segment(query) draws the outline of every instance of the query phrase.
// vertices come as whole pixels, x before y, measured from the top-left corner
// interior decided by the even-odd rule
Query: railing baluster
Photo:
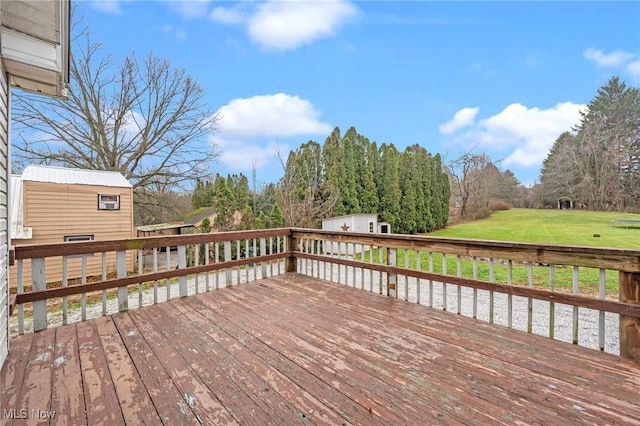
[[[383,247],[379,246],[378,251],[379,263],[380,265],[384,264],[384,254]],[[379,273],[379,294],[382,295],[383,293],[383,273],[381,270]]]
[[[166,250],[165,257],[166,263],[165,267],[166,271],[170,271],[171,269],[171,247],[166,245],[165,250]],[[171,296],[170,294],[171,288],[171,280],[172,279],[168,278],[165,280],[166,290],[166,301],[170,300]]]
[[[261,238],[260,241],[260,255],[263,256],[266,254],[266,243],[265,238]],[[263,280],[266,276],[267,274],[267,266],[266,264],[263,260],[261,263],[261,277]]]
[[[408,275],[404,275],[404,300],[407,301],[409,300],[409,279]],[[404,253],[404,267],[405,269],[409,269],[409,264],[410,250],[405,248]]]
[[[507,298],[508,300],[508,307],[507,305],[508,313],[508,327],[512,329],[513,313],[513,299],[512,294],[508,294]],[[507,283],[510,287],[512,285],[513,269],[513,261],[508,259],[507,270]]]
[[[434,291],[433,280],[429,278],[429,306],[433,308],[433,301]],[[428,255],[428,269],[430,273],[433,273],[434,271],[433,252],[429,250]]]
[[[46,290],[45,259],[43,258],[34,258],[31,260],[32,282],[32,291]],[[47,320],[46,301],[41,301],[33,302],[33,331],[39,331],[47,328]]]
[[[555,302],[551,301],[550,303],[549,324],[549,338],[554,340],[555,330]],[[549,264],[549,275],[550,291],[555,292],[555,264]]]
[[[369,269],[369,292],[373,292],[373,287],[374,273],[373,269]],[[374,247],[373,245],[369,245],[369,263],[372,264],[374,263]]]
[[[601,351],[604,351],[605,347],[605,311],[599,311],[599,322],[598,326],[599,330],[599,346]],[[599,268],[599,298],[603,301],[606,297],[606,290],[605,292],[606,284],[606,270],[603,268]]]
[[[417,277],[416,282],[416,302],[417,304],[421,304],[421,279]],[[421,271],[421,252],[420,250],[416,250],[416,269],[417,271]]]
[[[87,284],[87,255],[82,255],[81,260],[81,285]],[[86,314],[87,296],[86,292],[82,292],[81,299],[81,317],[82,321],[86,321]]]
[[[67,288],[68,284],[68,261],[67,256],[62,256],[62,286]],[[62,299],[63,310],[62,315],[63,313],[63,325],[68,325],[68,297],[64,296]],[[102,315],[106,315],[106,310],[104,307]]]
[[[17,259],[17,294],[23,294],[24,292],[23,276],[24,261],[21,259]],[[24,334],[24,305],[19,303],[18,308],[18,332],[20,335]]]
[[[527,318],[527,332],[531,334],[533,333],[533,299],[529,297],[528,299]],[[533,265],[532,261],[527,263],[528,279],[528,287],[533,289]]]
[[[456,288],[457,296],[457,314],[460,315],[461,313],[461,305],[462,297],[461,286],[457,284]],[[457,273],[457,277],[461,278],[462,276],[461,256],[457,254],[456,259]]]
[[[219,257],[220,253],[219,248],[219,242],[214,242],[214,254],[215,258],[214,262],[215,264],[219,263],[220,259]],[[220,270],[216,270],[215,273],[215,288],[216,290],[220,289],[220,281],[219,283]]]
[[[102,251],[101,256],[102,266],[101,270],[102,274],[102,281],[106,280],[108,275],[107,270],[107,253]],[[103,316],[107,315],[107,289],[103,289],[101,297],[102,305],[102,314]],[[66,266],[66,259],[63,258],[63,262],[64,262]]]
[[[253,250],[252,257],[254,257],[254,258],[258,256],[257,245],[257,239],[255,238],[253,238]],[[254,262],[253,265],[254,280],[257,280],[258,278],[258,266],[257,262]]]
[[[271,237],[269,237],[269,253],[271,254],[275,253],[273,251],[273,238]],[[270,260],[269,263],[269,268],[271,277],[272,276],[274,275],[273,265],[273,261]],[[313,274],[313,263],[312,265],[312,276]]]
[[[204,264],[208,266],[210,263],[210,245],[209,243],[205,243],[204,248]],[[208,273],[205,273],[205,291],[208,292],[210,291],[210,272],[206,272]],[[248,249],[248,245],[247,243],[247,247]]]
[[[186,269],[187,265],[186,252],[186,245],[179,245],[177,250],[178,254],[178,269]],[[179,277],[179,297],[186,297],[188,294],[188,283],[187,278],[184,274]]]
[[[442,287],[442,309],[447,312],[447,285],[444,279],[443,278]],[[445,253],[442,253],[442,274],[446,276],[447,274],[447,258]]]
[[[140,277],[143,273],[143,265],[144,261],[143,252],[140,248],[138,251],[138,274]],[[139,308],[143,306],[143,295],[144,291],[143,287],[143,283],[142,282],[138,284],[138,296],[139,294],[138,306]]]
[[[241,240],[237,240],[236,243],[236,259],[239,260],[241,259]],[[241,267],[237,265],[236,270],[236,283],[239,284],[241,283]]]
[[[398,298],[397,285],[397,274],[393,272],[388,272],[387,277],[387,296],[394,298]],[[389,266],[393,267],[397,266],[397,248],[387,248],[387,258]]]
[[[578,344],[578,307],[574,305],[573,310],[573,324],[572,343],[576,345]],[[579,269],[576,265],[573,268],[573,283],[572,294],[577,295],[579,292]]]
[[[224,261],[227,262],[232,260],[232,254],[231,241],[224,241]],[[232,272],[233,272],[231,268],[227,267],[225,270],[226,281],[225,284],[226,287],[230,287],[232,284]]]
[[[494,323],[495,314],[494,307],[495,306],[494,301],[494,292],[490,290],[489,295],[489,323],[492,324]],[[495,281],[495,269],[494,258],[489,258],[489,282],[494,283]]]
[[[158,272],[158,252],[157,247],[152,248],[153,266],[153,271],[154,273]],[[158,303],[158,281],[154,279],[153,286],[153,303],[156,304]]]
[[[194,256],[193,265],[195,266],[199,266],[200,254],[200,244],[195,244],[193,245],[194,249]],[[201,274],[195,274],[194,281],[194,286],[195,294],[199,294],[199,275]]]
[[[476,288],[474,288],[473,291],[473,297],[472,316],[475,320],[477,317],[477,309],[478,297],[478,293]],[[476,280],[478,279],[478,261],[477,257],[474,256],[472,259],[472,269],[473,267],[472,276],[475,281]]]
[[[127,255],[126,251],[116,251],[116,272],[117,278],[123,278],[127,276]],[[118,288],[118,304],[119,312],[123,312],[128,310],[128,288],[125,286]]]

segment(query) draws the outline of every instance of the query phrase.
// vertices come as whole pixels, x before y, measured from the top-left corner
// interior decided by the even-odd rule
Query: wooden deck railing
[[[468,240],[402,235],[348,233],[286,228],[281,229],[129,239],[116,241],[67,243],[16,247],[14,255],[18,268],[17,293],[14,298],[18,313],[15,328],[18,333],[46,328],[49,323],[65,323],[125,310],[282,273],[292,271],[476,318],[482,320],[640,360],[640,250],[573,247]],[[88,256],[101,256],[103,266],[100,276],[91,278],[87,275],[86,260]],[[48,283],[45,268],[53,262],[61,262],[63,273],[62,282]],[[66,264],[80,259],[83,263],[77,285],[72,282]],[[29,289],[21,279],[25,260],[31,262],[32,277]],[[136,252],[137,271],[127,271],[127,252]],[[106,259],[115,256],[117,266],[110,272]]]
[[[14,247],[14,254],[17,270],[16,292],[12,297],[12,305],[17,307],[17,323],[14,328],[19,334],[46,329],[49,323],[63,324],[155,303],[283,273],[290,255],[287,238],[291,235],[290,229],[271,229],[265,230],[141,238],[122,240],[81,242],[23,246]],[[88,258],[100,256],[101,264],[99,276],[90,276],[87,266]],[[47,279],[46,268],[58,270],[62,268],[62,280],[54,283]],[[30,261],[31,281],[28,287],[22,280],[25,261]],[[68,264],[81,261],[80,276],[70,276]],[[135,271],[130,271],[127,253],[135,251],[137,267]],[[108,298],[109,290],[118,293]],[[25,313],[25,305],[31,305],[29,310]],[[116,259],[112,265],[107,259]]]
[[[640,250],[630,250],[512,243],[401,235],[338,233],[316,230],[293,229],[292,233],[299,272],[316,277],[438,308],[497,324],[617,354],[640,361]]]

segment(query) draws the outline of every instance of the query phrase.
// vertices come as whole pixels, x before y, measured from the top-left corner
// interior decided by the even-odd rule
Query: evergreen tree
[[[277,204],[274,204],[269,216],[269,227],[274,228],[279,228],[284,226],[285,224],[285,219],[280,210]]]
[[[234,214],[236,210],[236,205],[232,190],[227,184],[228,180],[219,175],[217,175],[214,185],[214,197],[213,204],[215,216],[214,225],[218,231],[228,231],[233,228],[234,218]]]
[[[382,144],[380,148],[381,152],[382,170],[382,179],[381,186],[378,187],[380,200],[380,216],[382,221],[390,223],[393,230],[398,229],[400,217],[400,202],[401,194],[399,178],[399,153],[393,144]]]

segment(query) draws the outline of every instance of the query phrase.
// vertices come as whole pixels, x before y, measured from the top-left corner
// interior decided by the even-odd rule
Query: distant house
[[[40,166],[27,166],[21,176],[11,176],[11,235],[13,247],[21,245],[130,238],[134,236],[133,215],[133,187],[119,172],[111,172]],[[62,261],[58,259],[47,259],[46,269],[48,278],[54,281],[62,280]],[[100,276],[102,272],[102,257],[87,255],[87,276],[96,275]],[[68,279],[81,277],[82,255],[68,258]],[[30,261],[23,264],[23,283],[31,284]],[[107,273],[115,272],[115,254],[110,252],[107,258]],[[17,264],[10,268],[12,286],[16,286]],[[128,253],[130,265],[133,265],[135,253]]]
[[[322,229],[335,232],[381,233],[391,233],[390,225],[385,222],[377,222],[377,214],[363,214],[355,214],[326,218],[322,220]],[[328,253],[351,254],[359,253],[363,250],[368,250],[370,246],[357,246],[349,245],[348,247],[342,246],[336,243],[329,243],[324,246],[324,251]]]

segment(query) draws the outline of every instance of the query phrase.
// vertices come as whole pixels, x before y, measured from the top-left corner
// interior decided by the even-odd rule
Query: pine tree
[[[214,184],[215,195],[214,196],[213,204],[215,216],[214,225],[218,231],[228,231],[233,228],[234,218],[234,214],[236,210],[236,205],[232,190],[227,184],[228,180],[219,175],[218,175]]]
[[[285,225],[285,219],[280,210],[277,204],[275,204],[272,209],[269,216],[269,223],[271,228],[277,228],[284,227]]]

